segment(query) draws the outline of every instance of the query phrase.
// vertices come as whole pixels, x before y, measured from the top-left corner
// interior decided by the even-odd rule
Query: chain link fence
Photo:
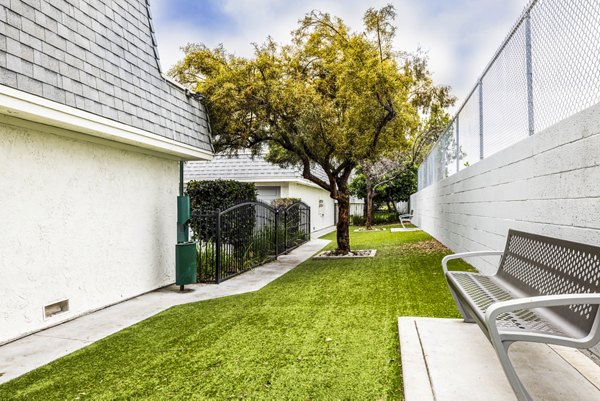
[[[453,119],[418,170],[418,190],[422,189],[459,171],[511,145],[595,104],[600,102],[600,0],[532,0],[490,62]]]

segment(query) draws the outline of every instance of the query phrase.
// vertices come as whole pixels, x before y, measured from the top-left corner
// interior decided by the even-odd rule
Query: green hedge
[[[300,202],[302,200],[299,198],[287,197],[283,197],[281,198],[277,198],[271,201],[271,206],[277,209],[278,208],[282,207],[286,208],[288,207],[294,203]]]
[[[391,224],[399,222],[397,213],[392,211],[373,211],[373,219],[372,221],[373,225]],[[364,226],[366,221],[366,220],[363,216],[353,215],[351,217],[351,224],[355,226]]]
[[[214,212],[218,207],[221,211],[230,207],[243,202],[257,200],[257,191],[254,183],[244,183],[233,180],[221,180],[199,181],[192,180],[187,183],[186,192],[190,198],[191,216],[190,226],[194,231],[195,235],[195,239],[206,241],[212,240],[214,236],[214,227],[215,223]],[[249,216],[248,220],[252,220],[252,226],[254,222]]]

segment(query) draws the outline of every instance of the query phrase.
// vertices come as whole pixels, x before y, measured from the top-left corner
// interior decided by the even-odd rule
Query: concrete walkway
[[[399,328],[405,401],[515,401],[516,397],[511,388],[491,345],[476,324],[469,324],[457,319],[444,319],[400,317]],[[563,401],[570,400],[585,401],[600,400],[600,367],[580,352],[570,348],[518,342],[512,345],[509,354],[517,373],[535,401]]]
[[[0,347],[0,383],[10,380],[77,350],[176,305],[256,291],[289,271],[313,255],[330,242],[329,240],[314,239],[285,255],[281,255],[277,260],[230,279],[218,285],[210,284],[198,284],[186,286],[186,291],[180,292],[178,286],[173,285],[132,299],[28,336]]]

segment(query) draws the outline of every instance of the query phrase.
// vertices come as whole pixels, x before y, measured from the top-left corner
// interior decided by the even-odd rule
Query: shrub
[[[373,211],[373,217],[372,221],[373,225],[391,224],[399,222],[398,218],[398,214],[396,212],[384,210],[384,211]],[[364,226],[366,221],[365,217],[358,215],[351,215],[351,224],[355,226]]]
[[[198,181],[192,180],[187,183],[186,192],[190,197],[191,217],[190,225],[195,234],[194,235],[195,239],[199,240],[208,241],[214,239],[214,232],[216,220],[215,211],[217,208],[223,210],[240,203],[247,201],[257,201],[257,192],[254,183],[244,183],[232,180],[222,180]],[[248,220],[254,221],[254,216],[248,216]]]
[[[363,226],[365,223],[365,219],[363,216],[359,215],[351,215],[351,225],[356,226]]]
[[[300,198],[286,197],[282,198],[277,198],[271,201],[271,206],[277,209],[278,208],[283,207],[287,208],[294,203],[299,202],[302,200]]]

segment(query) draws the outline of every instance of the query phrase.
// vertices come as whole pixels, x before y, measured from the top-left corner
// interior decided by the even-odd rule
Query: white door
[[[272,200],[280,197],[280,186],[257,186],[257,200],[270,204]]]

